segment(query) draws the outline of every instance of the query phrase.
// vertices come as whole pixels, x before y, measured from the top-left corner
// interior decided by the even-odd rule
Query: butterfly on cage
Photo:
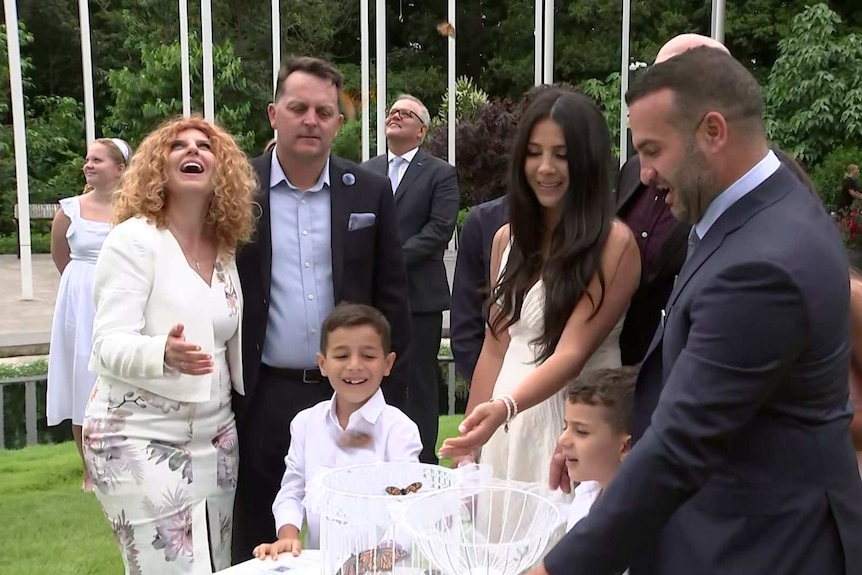
[[[448,21],[437,24],[437,29],[438,33],[443,36],[447,36],[453,38],[455,37],[455,30],[454,26],[451,22]]]
[[[401,548],[390,546],[384,547],[379,545],[379,547],[361,552],[357,555],[351,555],[339,570],[336,575],[363,575],[367,573],[384,572],[392,571],[394,567],[395,563],[409,557],[409,553]]]
[[[337,441],[338,446],[345,449],[356,449],[370,446],[372,442],[372,438],[371,434],[359,431],[351,430],[347,430],[340,435]]]
[[[389,486],[385,488],[386,493],[393,496],[401,496],[409,494],[418,492],[422,487],[422,482],[415,482],[404,488],[401,488],[393,486]]]

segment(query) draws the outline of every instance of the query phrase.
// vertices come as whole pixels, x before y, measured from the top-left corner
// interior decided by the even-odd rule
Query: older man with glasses
[[[405,94],[398,97],[389,112],[386,121],[388,152],[371,159],[362,166],[388,176],[394,196],[400,235],[407,267],[409,300],[412,316],[412,337],[408,357],[407,414],[419,427],[423,448],[420,460],[426,463],[438,463],[435,451],[438,428],[439,394],[439,367],[437,359],[442,331],[442,312],[450,307],[450,293],[443,255],[454,230],[459,206],[459,195],[455,168],[444,161],[430,155],[420,148],[427,133],[430,117],[427,109],[418,98]]]

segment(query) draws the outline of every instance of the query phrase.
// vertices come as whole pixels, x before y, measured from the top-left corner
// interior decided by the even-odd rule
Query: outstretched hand
[[[184,334],[184,325],[176,324],[169,331],[165,348],[164,359],[165,364],[181,373],[189,375],[203,375],[213,372],[213,363],[211,355],[201,352],[200,346],[186,341]]]
[[[454,457],[474,455],[491,437],[494,433],[506,420],[507,411],[504,403],[500,401],[491,401],[476,406],[470,414],[464,420],[459,427],[460,437],[445,439],[439,451],[440,457]]]

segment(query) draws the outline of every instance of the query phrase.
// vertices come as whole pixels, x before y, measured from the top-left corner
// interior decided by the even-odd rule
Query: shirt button
[[[641,237],[643,238],[647,238],[648,236],[648,232],[644,231],[641,233]]]
[[[308,268],[311,266],[310,262],[308,261],[307,260],[304,264],[305,267]]]
[[[301,200],[301,204],[304,205],[306,204],[306,200],[302,199],[304,200]]]
[[[313,328],[311,330],[312,335],[313,334],[317,334],[317,329]]]
[[[308,235],[308,231],[306,230],[302,230],[302,234],[303,236],[307,236]]]
[[[314,295],[312,294],[308,294],[308,296],[307,296],[309,300],[313,300],[314,299]]]

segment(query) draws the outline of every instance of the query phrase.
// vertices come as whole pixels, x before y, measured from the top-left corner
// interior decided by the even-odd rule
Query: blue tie
[[[701,240],[696,231],[696,227],[692,226],[689,234],[686,258],[686,262],[690,259],[692,255],[698,246]]]
[[[393,194],[397,191],[399,180],[399,175],[400,167],[404,161],[402,157],[398,156],[395,156],[390,160],[389,177]]]

